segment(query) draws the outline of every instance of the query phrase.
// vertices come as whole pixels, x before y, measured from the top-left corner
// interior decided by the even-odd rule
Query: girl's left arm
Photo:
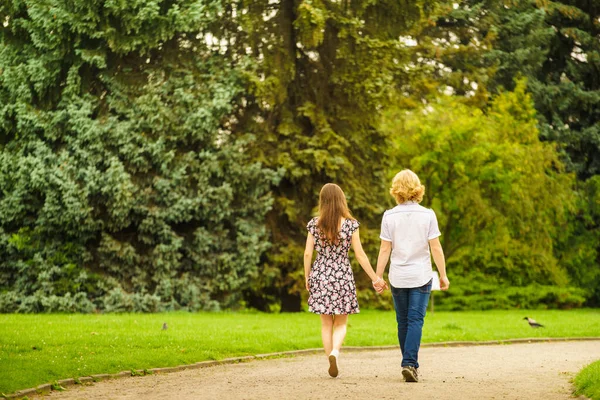
[[[377,276],[377,275],[373,269],[362,247],[359,234],[359,228],[352,235],[352,246],[354,250],[356,258],[363,269],[369,276],[374,283],[382,279]]]
[[[308,232],[306,243],[304,255],[304,261],[305,283],[306,289],[309,290],[309,280],[308,280],[311,268],[312,258],[314,247],[314,238],[312,234]]]

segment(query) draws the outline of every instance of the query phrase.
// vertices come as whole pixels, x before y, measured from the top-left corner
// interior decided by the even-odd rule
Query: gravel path
[[[421,383],[404,383],[401,377],[399,350],[379,350],[356,352],[342,352],[340,359],[340,376],[334,380],[327,375],[328,362],[324,355],[309,355],[224,365],[172,373],[105,381],[85,387],[72,387],[64,392],[53,392],[44,398],[59,399],[232,399],[396,399],[401,398],[424,399],[571,399],[572,386],[570,380],[583,366],[600,358],[600,341],[576,341],[482,346],[422,348],[420,352]]]

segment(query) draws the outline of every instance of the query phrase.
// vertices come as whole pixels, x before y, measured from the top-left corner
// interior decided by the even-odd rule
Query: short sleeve
[[[431,211],[430,215],[430,219],[428,236],[428,240],[431,240],[441,236],[441,232],[440,232],[436,215],[434,211],[430,210]]]
[[[380,236],[380,239],[387,241],[392,242],[391,234],[390,234],[388,225],[386,222],[385,214],[382,220]]]
[[[350,220],[350,233],[352,234],[357,230],[359,229],[359,225],[360,225],[358,221],[356,220]]]
[[[307,229],[310,234],[314,236],[316,235],[316,218],[312,218],[308,223],[307,225]]]

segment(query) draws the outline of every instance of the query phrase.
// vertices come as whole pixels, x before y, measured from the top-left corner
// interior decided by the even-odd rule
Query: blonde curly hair
[[[397,203],[401,204],[407,201],[414,201],[418,203],[422,201],[425,191],[425,186],[421,184],[419,177],[412,171],[408,169],[404,169],[395,175],[392,181],[392,186],[390,189],[390,194],[395,198]]]

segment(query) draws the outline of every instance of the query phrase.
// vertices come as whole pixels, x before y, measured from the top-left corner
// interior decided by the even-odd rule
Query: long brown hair
[[[324,185],[320,192],[319,201],[319,217],[317,226],[324,235],[326,239],[333,243],[338,243],[338,234],[340,227],[341,218],[349,219],[353,218],[348,207],[345,195],[341,188],[337,184],[329,183]]]

